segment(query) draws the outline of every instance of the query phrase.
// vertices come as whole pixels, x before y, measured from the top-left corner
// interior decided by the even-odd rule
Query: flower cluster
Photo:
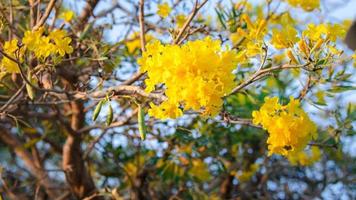
[[[3,48],[4,52],[9,56],[12,58],[17,59],[17,58],[21,59],[18,61],[21,62],[23,61],[23,55],[24,51],[18,47],[18,41],[17,39],[13,39],[13,40],[5,42]],[[4,56],[0,64],[0,71],[3,75],[6,73],[20,73],[20,70],[17,63],[13,61],[9,58]]]
[[[281,28],[273,29],[272,34],[271,42],[275,48],[280,49],[285,49],[289,48],[286,53],[291,62],[296,64],[301,63],[298,61],[303,59],[308,58],[313,58],[313,60],[317,60],[321,58],[332,58],[336,57],[343,52],[336,47],[336,40],[345,36],[346,31],[346,27],[342,25],[336,24],[321,24],[317,25],[313,24],[309,24],[305,30],[302,33],[300,38],[297,36],[298,34],[297,30],[291,25],[285,25]],[[307,59],[306,59],[305,62],[311,62]],[[302,59],[297,60],[298,57]]]
[[[25,48],[33,52],[37,58],[42,59],[44,59],[51,55],[56,55],[64,56],[65,54],[69,54],[73,52],[73,48],[70,44],[71,42],[71,38],[67,36],[66,31],[62,30],[58,30],[58,29],[51,32],[50,32],[48,36],[44,35],[44,29],[43,27],[35,31],[26,31],[23,40],[22,38],[22,42],[25,46]]]
[[[230,38],[234,45],[238,44],[241,49],[240,53],[241,57],[241,58],[245,58],[242,60],[247,60],[247,57],[252,57],[262,53],[263,39],[266,34],[266,30],[267,22],[265,19],[261,18],[256,19],[253,23],[252,21],[248,15],[244,14],[241,17],[241,22],[245,23],[246,25],[247,26],[237,28],[236,32],[231,34]]]
[[[295,7],[299,7],[306,11],[310,12],[320,7],[320,0],[287,0],[287,1],[291,6]]]
[[[156,7],[158,7],[157,14],[161,17],[163,18],[168,17],[172,9],[167,2],[166,3],[160,4]]]
[[[321,156],[321,153],[319,148],[315,146],[313,146],[308,152],[304,151],[295,152],[288,155],[287,157],[289,161],[292,165],[297,165],[308,166],[312,165],[316,162],[320,160]]]
[[[276,47],[278,49],[293,47],[294,45],[299,39],[297,36],[297,32],[295,28],[292,26],[288,25],[283,29],[273,29],[272,32],[272,37],[271,42],[275,48]]]
[[[183,45],[162,45],[159,41],[155,41],[146,45],[147,51],[143,55],[138,62],[141,67],[141,72],[147,72],[148,77],[145,81],[147,92],[155,91],[155,86],[165,89],[165,95],[169,98],[159,105],[151,104],[150,115],[160,119],[171,118],[176,118],[182,115],[182,110],[190,110],[188,109],[197,110],[204,109],[203,115],[216,115],[219,111],[223,103],[222,97],[228,93],[233,89],[235,76],[232,72],[235,68],[238,60],[235,52],[231,50],[222,50],[219,42],[208,37],[202,40],[190,41]]]
[[[73,48],[70,44],[71,42],[71,38],[67,36],[66,31],[62,30],[55,30],[50,32],[48,36],[44,35],[44,28],[42,27],[35,31],[26,31],[24,36],[22,39],[22,46],[16,38],[10,41],[6,41],[4,44],[3,49],[6,54],[2,59],[0,63],[0,77],[2,77],[8,73],[20,73],[18,63],[7,57],[8,56],[16,60],[21,63],[23,62],[25,52],[28,51],[34,54],[37,59],[43,60],[50,56],[50,55],[63,57],[65,54],[69,54],[73,52]]]
[[[267,97],[264,104],[259,111],[255,111],[252,113],[253,117],[253,123],[257,125],[261,124],[264,129],[268,131],[269,135],[267,142],[269,151],[269,155],[274,153],[283,155],[287,156],[291,153],[302,151],[306,146],[311,139],[316,137],[316,133],[317,129],[316,125],[312,122],[308,116],[300,107],[300,102],[291,97],[289,104],[283,106],[278,103],[278,97],[269,98]]]
[[[304,31],[303,32],[303,37],[306,37],[310,39],[311,41],[316,42],[320,40],[325,40],[323,41],[329,40],[333,42],[335,42],[337,38],[342,37],[345,35],[346,31],[344,27],[342,25],[338,24],[321,24],[317,25],[313,24],[309,24],[306,30]]]

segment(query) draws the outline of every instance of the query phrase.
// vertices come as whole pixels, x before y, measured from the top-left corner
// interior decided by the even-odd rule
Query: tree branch
[[[33,27],[33,30],[36,30],[42,26],[48,18],[57,0],[51,0],[48,4],[44,14],[40,19],[37,24]]]
[[[55,181],[49,178],[47,173],[43,169],[38,167],[34,162],[34,160],[30,153],[24,148],[24,144],[20,142],[20,141],[17,137],[12,134],[4,127],[0,127],[0,140],[3,142],[12,149],[17,156],[21,159],[26,167],[34,177],[38,180],[39,184],[45,188],[47,194],[53,199],[57,196],[59,195],[60,191],[58,191],[58,186]]]

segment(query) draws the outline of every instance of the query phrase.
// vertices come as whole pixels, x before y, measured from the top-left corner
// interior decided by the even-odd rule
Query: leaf
[[[102,106],[104,101],[102,100],[100,101],[99,102],[96,107],[93,113],[92,120],[95,121],[100,113]]]
[[[355,86],[339,85],[340,86],[336,86],[328,90],[329,92],[338,93],[347,91],[352,90],[356,90],[356,87]]]
[[[219,21],[225,30],[226,28],[227,30],[227,28],[224,21],[225,21],[224,16],[220,13],[218,9],[215,9],[216,13],[218,17]]]
[[[141,140],[145,140],[146,136],[146,128],[144,118],[144,111],[141,105],[139,103],[138,105],[138,123],[139,131],[141,139]]]
[[[87,24],[83,32],[79,34],[79,41],[81,41],[87,36],[89,31],[90,31],[93,26],[94,23],[93,22],[88,24]]]

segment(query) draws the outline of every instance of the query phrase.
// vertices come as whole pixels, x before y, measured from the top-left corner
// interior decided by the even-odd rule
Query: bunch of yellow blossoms
[[[320,160],[321,156],[321,153],[319,148],[315,146],[314,146],[312,147],[311,147],[310,151],[306,152],[307,151],[302,151],[290,153],[287,157],[289,161],[292,165],[296,165],[309,166]]]
[[[297,59],[292,52],[296,52],[291,50],[296,45],[297,49],[297,55],[303,55],[299,57],[305,58],[304,57],[308,58],[314,56],[314,59],[318,59],[320,57],[324,55],[328,58],[339,55],[342,51],[336,48],[336,42],[337,38],[344,38],[346,31],[346,27],[338,24],[321,24],[317,25],[313,24],[309,24],[306,29],[302,33],[302,37],[300,38],[297,36],[298,32],[292,25],[284,25],[283,29],[273,29],[273,32],[271,42],[276,49],[282,49],[291,48],[287,51],[287,55],[293,63],[299,63]]]
[[[300,7],[304,10],[310,12],[320,7],[320,0],[287,0],[288,3],[294,7]]]
[[[143,55],[138,62],[141,67],[141,72],[147,72],[149,78],[145,80],[147,93],[155,90],[155,86],[161,87],[165,88],[165,95],[169,98],[158,106],[151,104],[150,115],[160,119],[173,118],[177,118],[183,114],[181,108],[184,110],[197,110],[204,109],[203,115],[216,115],[219,111],[223,103],[222,97],[231,91],[234,86],[234,76],[232,72],[235,68],[238,60],[236,53],[231,50],[221,50],[220,41],[215,41],[208,37],[202,40],[190,41],[183,45],[163,45],[158,41],[154,41],[146,46],[147,50]]]
[[[293,26],[288,25],[283,29],[273,29],[272,32],[272,37],[271,42],[274,47],[278,49],[290,48],[294,46],[294,44],[300,39],[297,37],[297,33],[298,34],[296,30]]]
[[[317,25],[313,24],[309,24],[306,30],[304,31],[303,32],[303,37],[306,37],[310,39],[311,41],[316,42],[320,40],[325,40],[323,41],[329,40],[333,42],[335,42],[338,37],[342,37],[344,36],[346,32],[345,27],[339,24],[321,24]]]
[[[242,58],[248,59],[246,58],[251,57],[258,55],[262,52],[263,40],[263,39],[266,34],[267,21],[264,19],[257,19],[253,22],[247,14],[243,14],[241,17],[241,21],[245,23],[247,28],[241,28],[241,27],[236,30],[236,32],[231,34],[230,38],[234,45],[239,44],[240,49],[242,50],[238,53],[242,56]]]
[[[261,124],[264,129],[268,131],[269,135],[267,142],[268,146],[269,154],[270,155],[274,153],[283,155],[287,156],[291,153],[299,152],[303,150],[311,139],[316,137],[316,133],[317,129],[316,125],[312,122],[306,113],[300,108],[300,104],[299,100],[295,100],[291,96],[289,104],[283,106],[278,103],[278,97],[269,98],[267,97],[264,104],[259,111],[255,111],[252,113],[253,117],[253,123],[257,125]]]
[[[37,58],[41,59],[45,59],[50,55],[60,54],[58,55],[63,56],[66,54],[69,54],[73,52],[73,48],[70,44],[71,42],[71,38],[67,36],[66,31],[62,30],[58,30],[58,29],[51,32],[50,32],[48,36],[43,35],[44,31],[43,27],[35,31],[26,31],[24,37],[22,41],[25,46],[25,48],[33,52]]]
[[[46,59],[49,55],[58,55],[63,57],[65,54],[69,54],[73,52],[73,48],[70,44],[71,42],[71,38],[67,36],[66,31],[62,30],[55,30],[50,32],[48,36],[44,36],[44,28],[42,27],[35,31],[26,31],[22,41],[23,46],[18,45],[19,41],[16,39],[11,40],[4,43],[4,52],[9,56],[15,59],[18,59],[19,62],[22,63],[24,59],[24,54],[27,50],[33,53],[38,59],[42,60]],[[17,63],[8,58],[9,57],[4,56],[0,64],[0,77],[4,76],[7,73],[21,73]]]
[[[23,49],[20,50],[18,46],[18,41],[17,39],[13,39],[13,40],[5,42],[4,45],[3,49],[6,54],[12,58],[17,59],[17,58],[21,59],[18,61],[21,62],[23,61],[23,53],[24,53]],[[2,60],[1,59],[0,67],[1,77],[7,73],[18,73],[20,72],[18,66],[18,64],[7,57],[4,56]]]

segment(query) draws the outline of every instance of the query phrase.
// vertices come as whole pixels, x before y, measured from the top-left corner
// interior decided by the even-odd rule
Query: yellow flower
[[[38,30],[34,31],[26,31],[22,40],[22,42],[26,47],[28,49],[32,51],[36,51],[36,47],[37,49],[39,45],[38,45],[40,41],[39,41],[44,31],[44,28],[42,27],[41,26]]]
[[[69,22],[73,19],[74,15],[74,12],[72,10],[68,10],[66,11],[61,13],[59,17],[59,18],[64,20],[65,22]]]
[[[298,61],[295,57],[293,53],[289,48],[286,52],[287,57],[289,58],[292,64],[298,64]]]
[[[183,26],[186,21],[186,16],[184,14],[180,14],[176,16],[176,23],[178,28],[184,27]]]
[[[303,36],[308,38],[314,42],[319,41],[317,40],[323,39],[327,40],[328,39],[333,42],[335,42],[337,38],[343,38],[346,32],[345,28],[341,25],[337,24],[321,24],[317,25],[313,24],[309,24],[306,30],[303,31]]]
[[[283,155],[287,156],[291,153],[297,152],[302,150],[312,138],[315,138],[317,129],[315,124],[311,121],[307,114],[300,108],[300,102],[292,97],[291,96],[289,104],[283,106],[278,103],[278,97],[269,98],[267,97],[264,104],[259,111],[253,111],[252,115],[253,117],[253,123],[257,125],[261,124],[263,128],[268,131],[269,135],[267,140],[269,155],[274,153]]]
[[[235,68],[239,58],[235,52],[230,50],[225,51],[221,49],[220,42],[208,37],[202,40],[190,41],[183,45],[163,45],[158,41],[151,42],[146,47],[147,50],[138,61],[141,68],[140,72],[147,72],[148,77],[145,81],[147,93],[153,91],[156,86],[163,86],[166,95],[168,99],[164,102],[157,106],[152,104],[149,113],[150,115],[160,119],[173,118],[177,118],[183,114],[182,110],[204,110],[203,115],[216,115],[220,110],[223,103],[222,97],[227,94],[233,89],[235,76],[231,73]]]
[[[19,54],[20,61],[21,63],[22,59],[23,51],[18,52],[19,51],[18,44],[18,40],[16,39],[14,39],[10,41],[6,41],[3,47],[3,51],[9,56],[12,58],[17,59],[17,53]],[[13,73],[20,73],[20,70],[18,64],[7,57],[4,56],[2,60],[1,59],[0,67],[2,72]]]
[[[50,42],[50,38],[46,37],[41,37],[38,41],[37,46],[35,48],[34,53],[37,58],[43,59],[47,58],[47,57],[55,52],[55,45],[51,43]]]
[[[294,26],[296,24],[296,20],[291,16],[289,12],[284,12],[278,15],[274,14],[273,14],[270,19],[271,23],[275,24],[282,25],[282,27],[287,26]]]
[[[40,59],[44,59],[51,55],[55,55],[57,52],[60,56],[64,56],[65,54],[69,54],[73,52],[73,48],[70,44],[72,38],[68,37],[66,31],[57,29],[51,32],[50,32],[48,36],[43,35],[44,31],[44,29],[42,26],[41,28],[35,31],[26,31],[24,37],[22,41],[26,48],[34,53],[36,57]]]
[[[69,54],[73,52],[73,48],[70,44],[72,39],[70,37],[66,37],[66,32],[62,30],[55,30],[50,33],[49,38],[53,40],[55,44],[55,52],[59,54],[60,56],[64,56],[65,54]]]
[[[138,32],[134,32],[134,33],[130,35],[128,41],[126,42],[126,46],[129,54],[133,54],[137,51],[136,50],[141,48],[140,33]],[[153,40],[153,36],[149,34],[145,34],[145,39],[147,44],[148,43]]]
[[[320,7],[320,0],[287,0],[288,3],[294,7],[299,7],[308,12],[310,12]]]
[[[275,48],[280,49],[287,48],[295,46],[294,45],[299,39],[297,36],[297,31],[291,26],[286,26],[285,28],[281,30],[273,29],[272,32],[272,37],[271,42],[274,46]]]
[[[296,165],[307,166],[313,165],[315,162],[319,161],[321,157],[321,153],[319,148],[315,146],[314,146],[308,151],[297,151],[292,153],[287,156],[287,158],[292,165]]]
[[[264,42],[263,40],[266,33],[267,27],[267,21],[264,19],[259,19],[259,18],[253,22],[252,21],[248,15],[244,14],[241,17],[242,22],[246,23],[247,28],[243,29],[244,28],[237,28],[236,32],[231,34],[230,38],[232,42],[237,48],[241,49],[240,53],[240,60],[243,62],[247,61],[249,57],[253,57],[260,54],[262,51],[262,47]]]
[[[160,4],[158,6],[157,14],[161,17],[163,18],[168,17],[171,11],[171,8],[167,2],[166,3]]]
[[[61,40],[59,40],[55,41],[56,48],[56,52],[61,56],[64,56],[66,54],[71,54],[73,52],[73,48],[70,44],[71,42],[71,38],[67,37],[66,37]]]
[[[51,32],[50,33],[48,37],[52,40],[56,41],[59,40],[64,39],[62,38],[66,37],[66,32],[63,30],[55,29],[57,30],[55,30]]]

